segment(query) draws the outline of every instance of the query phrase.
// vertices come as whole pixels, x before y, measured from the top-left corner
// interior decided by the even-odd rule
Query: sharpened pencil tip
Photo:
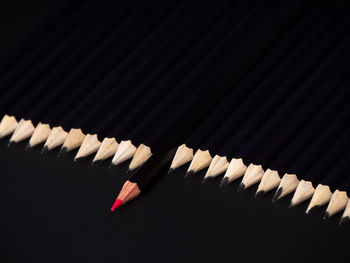
[[[288,208],[290,209],[294,207],[294,205],[291,201],[290,204]]]
[[[325,214],[323,218],[325,220],[327,220],[330,216],[331,215],[327,212],[325,212]]]
[[[58,157],[59,157],[67,153],[67,147],[62,147],[59,152],[57,156]]]
[[[186,177],[190,176],[194,174],[194,171],[192,170],[188,171],[187,171],[184,177],[184,178],[188,178]]]
[[[344,217],[342,217],[339,223],[339,225],[341,225],[350,221],[350,217],[346,216]]]
[[[27,151],[30,147],[31,149],[31,146],[29,142],[28,142],[26,146],[25,147],[25,151]]]
[[[223,179],[222,179],[220,184],[219,187],[222,187],[228,185],[229,181],[229,178],[227,177],[223,177]]]
[[[114,203],[110,210],[113,211],[122,205],[123,205],[123,201],[122,200],[117,198]]]
[[[128,167],[126,171],[126,174],[128,174],[132,172],[132,170]]]
[[[244,190],[245,188],[245,184],[244,183],[240,183],[239,187],[238,188],[237,192],[240,192]]]
[[[283,187],[279,187],[281,188],[278,188],[272,200],[273,203],[276,203],[281,195],[283,190]]]
[[[9,147],[13,146],[15,143],[14,141],[9,141],[7,145]]]
[[[315,211],[319,209],[320,206],[318,205],[316,205],[314,206],[305,213],[310,214],[311,214],[315,212]]]
[[[202,183],[204,183],[210,178],[208,177],[204,177],[202,181]]]
[[[175,169],[171,168],[168,170],[168,175],[170,175],[174,170]]]
[[[114,166],[113,162],[112,162],[108,165],[108,169],[110,169]]]
[[[255,193],[255,198],[259,198],[263,196],[265,193],[265,191],[263,190],[261,190]]]
[[[46,146],[44,146],[41,151],[41,154],[43,154],[49,151],[48,147]]]

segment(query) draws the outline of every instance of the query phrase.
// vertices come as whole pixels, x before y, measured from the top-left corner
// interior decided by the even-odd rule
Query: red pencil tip
[[[111,206],[111,211],[113,211],[119,207],[119,206],[123,205],[123,201],[122,200],[117,198],[114,203],[112,207]]]

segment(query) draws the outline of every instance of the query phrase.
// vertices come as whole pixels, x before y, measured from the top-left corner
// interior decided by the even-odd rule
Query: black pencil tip
[[[317,210],[318,210],[320,206],[319,205],[315,205],[315,206],[311,208],[308,212],[308,214],[312,214],[313,213]]]
[[[327,212],[325,212],[325,214],[323,218],[324,220],[328,220],[326,219],[330,218],[330,214]]]
[[[68,151],[67,147],[62,147],[59,152],[57,156],[58,157],[59,157],[67,153],[67,149]]]
[[[240,183],[239,187],[238,188],[237,192],[243,191],[245,188],[245,184],[244,183]]]
[[[28,142],[26,146],[25,147],[25,151],[27,151],[30,147],[31,149],[31,146],[29,142]]]
[[[294,205],[291,201],[290,204],[288,208],[290,209],[294,207]]]
[[[339,223],[339,225],[341,225],[345,223],[350,221],[350,217],[346,216],[344,217],[342,217]]]
[[[135,169],[131,169],[128,167],[126,171],[126,174],[131,174],[134,170]]]
[[[9,141],[7,145],[9,147],[13,146],[15,143],[14,141]]]
[[[223,177],[223,180],[222,178],[221,182],[219,186],[221,187],[226,186],[229,182],[229,178],[227,177]]]
[[[184,177],[184,178],[188,178],[186,177],[190,176],[194,174],[194,171],[192,170],[188,171],[187,171]]]
[[[168,175],[170,175],[174,170],[175,169],[171,168],[168,170]]]
[[[263,190],[259,190],[261,191],[257,191],[255,194],[255,198],[259,198],[265,194],[265,191]]]
[[[108,169],[110,169],[114,166],[113,162],[111,162],[108,167]]]
[[[41,154],[43,154],[49,151],[48,147],[46,146],[44,146],[41,151]]]
[[[273,203],[276,203],[281,195],[283,190],[283,187],[279,187],[281,188],[278,188],[272,200]]]
[[[204,183],[210,178],[208,177],[204,177],[202,181],[202,183]]]

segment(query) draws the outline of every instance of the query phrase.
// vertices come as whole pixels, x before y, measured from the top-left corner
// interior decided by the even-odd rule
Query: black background
[[[0,141],[1,175],[0,193],[1,252],[2,262],[103,262],[107,261],[122,262],[213,262],[244,260],[249,262],[266,261],[328,261],[338,259],[346,260],[350,225],[338,226],[340,215],[326,221],[322,220],[324,208],[312,215],[304,214],[307,203],[288,210],[290,196],[274,205],[271,201],[273,192],[260,199],[254,199],[255,187],[245,192],[237,193],[238,181],[227,188],[218,188],[219,180],[201,184],[203,173],[184,180],[185,166],[170,176],[164,175],[138,199],[126,205],[113,214],[108,211],[125,180],[126,165],[109,170],[106,163],[90,167],[91,159],[72,162],[75,152],[57,159],[57,150],[41,156],[39,147],[24,152],[24,143],[11,148],[6,147],[8,138]],[[3,1],[0,10],[1,28],[0,57],[6,56],[13,46],[19,45],[53,8],[59,8],[59,1],[17,1],[7,3]]]

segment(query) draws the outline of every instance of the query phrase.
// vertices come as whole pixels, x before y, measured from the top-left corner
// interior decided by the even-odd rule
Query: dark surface
[[[259,199],[254,198],[256,186],[248,191],[237,193],[239,181],[226,188],[218,188],[221,177],[201,185],[203,173],[184,179],[183,176],[187,167],[183,167],[170,176],[164,175],[139,198],[112,214],[109,210],[125,180],[126,164],[121,167],[108,170],[106,163],[90,167],[91,158],[73,163],[73,157],[76,152],[57,158],[58,150],[40,156],[40,147],[24,152],[25,142],[8,149],[7,138],[0,140],[1,176],[0,203],[1,262],[224,262],[231,262],[243,259],[248,262],[269,261],[286,261],[303,262],[307,260],[326,262],[338,259],[346,260],[350,225],[338,226],[340,215],[326,221],[322,220],[324,208],[311,215],[304,214],[307,202],[293,209],[288,209],[290,196],[273,205],[271,201],[273,192]],[[19,45],[43,20],[51,10],[58,6],[58,1],[30,1],[30,4],[22,1],[3,3],[0,10],[0,27],[2,38],[0,42],[0,57],[5,56],[15,46]]]
[[[0,140],[1,176],[0,203],[1,211],[1,262],[224,262],[232,262],[241,258],[253,263],[265,259],[276,261],[280,258],[284,260],[320,260],[321,262],[336,259],[346,259],[350,224],[338,226],[340,215],[326,221],[322,220],[324,208],[312,215],[305,215],[306,203],[293,209],[288,209],[290,197],[284,199],[276,204],[271,203],[273,192],[259,199],[254,198],[255,187],[248,191],[237,193],[238,181],[229,187],[219,188],[219,179],[201,184],[202,174],[183,179],[185,169],[180,169],[173,175],[164,175],[141,196],[112,214],[109,210],[124,180],[126,165],[119,168],[108,170],[105,163],[90,167],[91,158],[73,163],[73,153],[57,158],[58,150],[40,156],[40,148],[24,151],[25,143],[9,148],[6,140]]]

